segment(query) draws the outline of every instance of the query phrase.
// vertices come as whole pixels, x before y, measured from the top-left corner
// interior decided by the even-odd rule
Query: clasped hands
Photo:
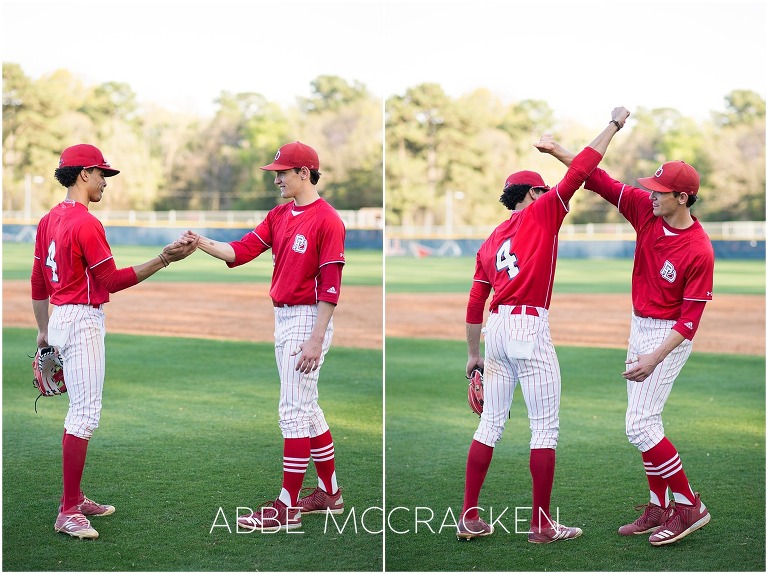
[[[197,248],[201,237],[188,231],[181,235],[177,240],[170,244],[166,245],[163,249],[163,254],[170,262],[178,261],[187,257],[193,253]]]

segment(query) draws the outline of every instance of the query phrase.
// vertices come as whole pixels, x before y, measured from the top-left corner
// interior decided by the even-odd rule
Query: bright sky
[[[547,100],[558,118],[570,118],[587,126],[602,125],[615,105],[637,108],[671,107],[688,116],[705,119],[711,110],[723,110],[725,95],[734,89],[751,89],[766,98],[768,16],[765,1],[615,0],[609,2],[526,0],[352,0],[329,2],[314,0],[187,1],[171,0],[2,0],[2,61],[19,63],[26,74],[36,79],[59,68],[69,69],[89,85],[108,81],[127,82],[142,101],[154,101],[169,109],[207,114],[216,109],[212,101],[222,92],[257,92],[286,106],[311,93],[309,83],[319,75],[335,75],[365,84],[375,95],[385,98],[424,82],[438,82],[453,98],[485,86],[507,103],[527,99]]]

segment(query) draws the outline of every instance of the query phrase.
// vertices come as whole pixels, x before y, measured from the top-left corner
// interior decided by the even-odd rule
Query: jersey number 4
[[[519,273],[519,269],[517,265],[518,260],[515,254],[510,252],[511,240],[507,239],[501,246],[497,252],[496,257],[496,268],[498,272],[506,271],[510,279],[512,279]]]
[[[51,242],[48,248],[48,254],[46,260],[46,266],[51,269],[51,282],[56,283],[59,281],[57,270],[57,264],[55,260],[56,248],[55,241],[51,241]]]

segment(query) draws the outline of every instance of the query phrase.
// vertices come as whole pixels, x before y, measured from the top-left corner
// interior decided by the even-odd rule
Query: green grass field
[[[582,527],[585,535],[574,541],[541,546],[528,543],[525,534],[515,533],[515,507],[531,507],[528,459],[530,434],[525,406],[518,388],[504,437],[499,441],[479,503],[498,517],[504,510],[493,537],[457,542],[452,517],[461,514],[466,454],[479,420],[466,405],[466,381],[462,376],[466,354],[466,343],[407,339],[386,339],[386,500],[390,525],[386,538],[386,571],[765,571],[765,361],[763,357],[693,354],[676,383],[664,413],[666,432],[678,449],[694,489],[699,490],[713,517],[709,525],[677,544],[658,548],[650,546],[646,536],[620,537],[615,529],[639,516],[632,505],[648,502],[648,490],[640,456],[623,434],[627,387],[620,375],[624,359],[624,350],[558,347],[563,379],[560,438],[552,503],[563,524]],[[518,532],[525,530],[531,511],[520,510]]]
[[[436,257],[427,258],[389,257],[385,263],[386,288],[388,293],[421,292],[468,293],[471,286],[475,263],[475,257],[440,258]],[[562,293],[629,293],[631,285],[632,259],[559,259],[557,264],[554,291]],[[715,267],[715,297],[720,294],[765,294],[766,268],[764,260],[717,260]]]
[[[332,347],[321,377],[320,396],[335,438],[339,478],[348,510],[357,510],[352,521],[336,526],[318,515],[303,518],[303,534],[238,534],[233,526],[238,506],[254,507],[277,494],[281,473],[281,440],[276,418],[278,384],[272,344],[107,335],[108,369],[102,423],[92,442],[84,478],[85,494],[118,507],[116,515],[92,520],[102,536],[97,541],[80,541],[52,532],[60,486],[60,445],[66,398],[41,399],[35,415],[28,355],[33,330],[3,329],[3,570],[18,571],[421,571],[765,571],[765,357],[692,354],[665,409],[665,429],[680,452],[690,480],[712,512],[711,524],[678,544],[655,549],[641,536],[625,539],[615,529],[638,516],[632,506],[648,499],[640,456],[624,437],[625,384],[620,376],[625,350],[558,347],[563,379],[560,444],[552,503],[562,522],[584,528],[584,537],[566,544],[533,545],[515,531],[514,508],[530,506],[527,415],[518,390],[503,440],[499,444],[479,502],[498,511],[508,508],[494,537],[459,543],[448,512],[460,513],[467,450],[478,420],[466,407],[465,342],[387,339],[384,390],[381,352]],[[475,258],[389,258],[384,266],[380,251],[348,251],[345,285],[379,285],[386,266],[387,292],[469,292]],[[558,264],[555,292],[629,293],[631,260],[562,260]],[[233,270],[200,252],[152,277],[149,281],[269,282],[272,267],[269,256]],[[715,294],[765,295],[765,261],[725,261],[716,262]],[[32,245],[3,244],[3,279],[28,280]],[[140,264],[158,253],[155,247],[115,247],[118,266]],[[381,529],[381,504],[386,503],[384,536],[370,533]],[[311,465],[304,485],[313,485],[316,479]]]
[[[303,517],[302,533],[253,534],[236,533],[237,506],[253,508],[278,495],[282,473],[282,440],[276,419],[279,390],[273,345],[107,334],[108,361],[102,421],[91,442],[83,482],[85,494],[118,508],[113,516],[92,519],[101,537],[94,541],[79,541],[53,531],[61,485],[61,440],[67,405],[66,397],[41,398],[34,413],[29,352],[36,333],[30,329],[3,329],[3,541],[2,564],[5,571],[382,571],[382,535],[336,528],[317,515]],[[345,492],[346,509],[382,507],[382,352],[332,347],[320,378],[320,399],[333,433],[339,482]],[[368,531],[380,530],[382,512],[368,514]],[[304,486],[316,485],[315,469],[310,465]]]

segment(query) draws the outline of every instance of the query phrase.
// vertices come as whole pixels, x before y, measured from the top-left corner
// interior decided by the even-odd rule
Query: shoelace
[[[67,517],[67,519],[62,526],[61,529],[65,529],[69,525],[75,526],[81,528],[90,528],[90,523],[87,519],[83,514],[78,513],[76,514],[72,514]]]

